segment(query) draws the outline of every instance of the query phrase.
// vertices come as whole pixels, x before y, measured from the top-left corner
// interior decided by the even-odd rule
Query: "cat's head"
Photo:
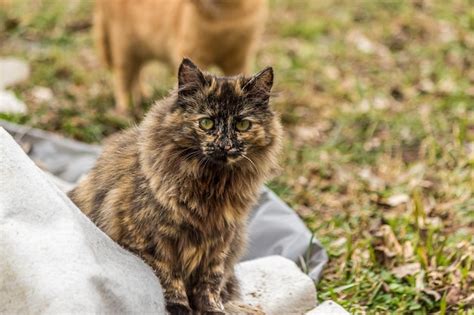
[[[175,126],[179,130],[172,135],[174,143],[182,147],[184,153],[193,158],[205,161],[207,165],[235,166],[239,163],[259,163],[268,151],[279,143],[280,131],[279,119],[272,110],[269,103],[273,81],[273,70],[269,67],[252,76],[220,77],[204,73],[188,59],[184,59],[179,67],[178,78],[178,88],[176,101],[171,110],[176,119]]]

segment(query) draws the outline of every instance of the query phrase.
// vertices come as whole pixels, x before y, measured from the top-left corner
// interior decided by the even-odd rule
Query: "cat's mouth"
[[[224,165],[230,165],[235,163],[242,158],[242,154],[241,150],[235,147],[221,147],[209,144],[208,144],[201,147],[204,157],[205,155],[206,159],[215,164]]]
[[[231,165],[235,163],[240,160],[242,156],[240,153],[233,150],[229,151],[219,150],[204,150],[204,154],[208,160],[220,165]]]
[[[211,155],[208,156],[211,160],[218,164],[226,164],[230,165],[235,163],[241,159],[241,155],[237,153],[231,154],[223,152],[221,153],[215,153]]]

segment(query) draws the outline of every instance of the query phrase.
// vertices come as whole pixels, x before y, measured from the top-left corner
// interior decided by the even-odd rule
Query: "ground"
[[[318,300],[333,299],[354,313],[474,313],[474,84],[474,5],[471,0],[350,1],[344,0],[307,1],[274,0],[255,70],[269,64],[275,68],[276,79],[274,107],[281,112],[285,128],[285,142],[280,174],[268,185],[295,209],[328,250],[330,261],[318,286]],[[28,61],[33,70],[29,81],[15,87],[15,93],[29,105],[29,115],[0,115],[4,119],[53,131],[87,142],[97,142],[132,123],[114,115],[110,75],[100,64],[94,50],[90,34],[91,1],[66,1],[0,0],[0,56],[18,56]],[[156,65],[146,70],[144,90],[147,97],[146,107],[155,99],[164,96],[175,80],[163,66]],[[52,90],[52,99],[47,95],[41,87]]]

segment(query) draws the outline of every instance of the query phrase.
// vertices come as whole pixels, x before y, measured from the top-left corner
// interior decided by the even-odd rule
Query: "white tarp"
[[[25,154],[9,135],[0,126],[0,314],[165,314],[161,287],[151,268],[134,255],[121,248],[95,226],[67,197]],[[243,304],[257,306],[267,314],[303,314],[315,307],[316,295],[313,281],[299,270],[293,262],[282,257],[271,256],[241,263],[235,268],[242,285]],[[332,314],[348,314],[343,311]]]
[[[294,211],[266,187],[262,192],[258,205],[252,211],[249,222],[249,243],[247,254],[243,257],[243,261],[273,255],[280,255],[290,259],[300,265],[309,275],[313,280],[318,281],[322,270],[328,259],[325,250]],[[64,181],[62,187],[74,185],[78,179],[92,168],[101,150],[100,146],[86,144],[64,138],[54,134],[40,130],[13,124],[0,120],[0,125],[13,135],[16,141],[24,147],[33,161],[52,174]]]
[[[65,194],[52,184],[15,143],[13,139],[0,126],[0,314],[61,314],[68,313],[85,314],[112,313],[129,314],[164,313],[163,299],[161,287],[151,268],[135,256],[120,247],[102,232],[69,200]]]

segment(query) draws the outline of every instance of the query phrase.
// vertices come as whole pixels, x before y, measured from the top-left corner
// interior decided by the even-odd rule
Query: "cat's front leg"
[[[193,309],[200,311],[200,314],[212,315],[219,315],[224,314],[224,307],[221,298],[221,292],[224,275],[224,258],[210,262],[212,263],[201,273],[192,291],[192,295],[190,298]]]
[[[166,274],[160,273],[159,276],[164,291],[164,295],[166,303],[166,308],[168,312],[172,315],[188,315],[193,314],[189,305],[184,283],[182,279],[178,277],[173,276],[173,273]]]
[[[184,282],[180,275],[181,274],[178,270],[172,269],[177,265],[170,262],[157,259],[157,257],[146,254],[142,254],[142,256],[148,264],[152,266],[161,283],[164,293],[167,311],[172,315],[191,315],[192,311],[189,305],[188,299]]]

